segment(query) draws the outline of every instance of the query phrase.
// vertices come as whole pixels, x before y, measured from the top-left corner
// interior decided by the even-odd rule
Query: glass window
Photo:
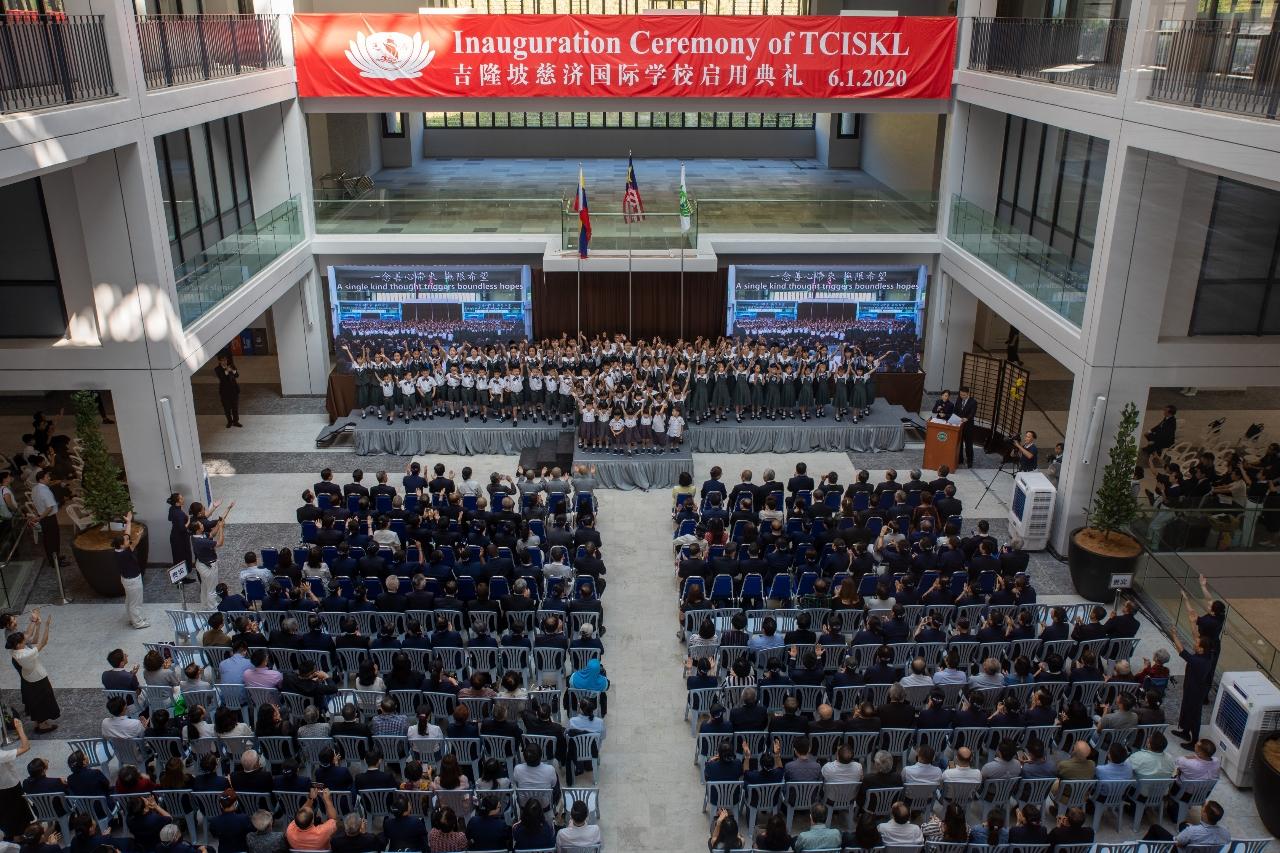
[[[226,237],[244,228],[253,221],[252,204],[241,120],[239,116],[169,133],[155,140],[157,161],[172,255],[175,265],[180,265]]]
[[[837,138],[855,139],[859,137],[860,133],[860,114],[854,113],[838,113]]]
[[[0,266],[0,303],[5,307],[0,313],[0,338],[61,338],[66,336],[67,320],[58,268],[50,234],[46,208],[39,178],[0,186],[0,256],[6,259]]]
[[[382,135],[385,138],[403,138],[405,135],[404,113],[382,113],[383,122]]]
[[[1189,335],[1280,335],[1280,192],[1219,177],[1201,267],[1199,282]]]

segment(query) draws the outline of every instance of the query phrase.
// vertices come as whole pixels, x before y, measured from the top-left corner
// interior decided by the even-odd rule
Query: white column
[[[1065,435],[1064,459],[1055,506],[1052,545],[1058,553],[1065,554],[1071,531],[1085,524],[1085,511],[1101,478],[1122,412],[1127,403],[1133,402],[1141,412],[1145,411],[1150,388],[1150,370],[1115,368],[1108,366],[1086,366],[1075,378]],[[1053,446],[1040,443],[1042,462]],[[1100,396],[1107,398],[1094,415],[1095,400]],[[1091,442],[1091,423],[1096,434]]]
[[[945,273],[939,273],[934,277],[932,291],[928,296],[929,304],[925,342],[926,349],[924,362],[927,391],[938,392],[945,388],[955,390],[960,383],[964,354],[972,349],[974,338],[978,301],[970,292]]]
[[[323,298],[320,276],[313,271],[289,289],[271,308],[281,382],[281,390],[284,395],[319,395],[325,393],[329,366],[328,342],[324,324]]]
[[[189,500],[203,500],[203,467],[190,378],[183,368],[169,370],[129,371],[123,380],[111,383],[111,391],[129,489],[136,516],[148,525],[151,541],[148,560],[163,563],[171,557],[167,533],[167,498],[174,491],[181,491]]]

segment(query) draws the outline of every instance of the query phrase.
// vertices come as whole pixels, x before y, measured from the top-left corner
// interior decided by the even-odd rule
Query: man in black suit
[[[1148,457],[1162,453],[1174,444],[1176,439],[1176,416],[1177,410],[1175,406],[1170,405],[1165,407],[1162,419],[1145,434],[1148,444],[1142,448],[1142,453]]]
[[[759,704],[756,690],[753,686],[743,689],[741,696],[742,704],[730,712],[730,723],[734,732],[753,731],[768,731],[770,719],[768,710]]]
[[[395,487],[388,484],[388,475],[386,471],[379,471],[376,475],[377,484],[368,493],[374,497],[385,494],[390,497],[394,498],[397,493]]]
[[[768,469],[763,472],[763,482],[756,488],[754,499],[754,510],[759,511],[765,508],[765,502],[769,495],[776,493],[780,493],[784,491],[783,484],[777,481],[775,473],[772,469]]]
[[[284,692],[296,693],[318,701],[322,697],[338,693],[338,687],[330,682],[327,673],[317,670],[313,661],[309,660],[299,660],[296,673],[285,673],[281,687]]]
[[[963,516],[963,506],[961,501],[955,497],[955,484],[949,484],[943,488],[944,498],[934,500],[934,506],[943,522],[952,516]]]
[[[380,766],[383,758],[382,750],[377,745],[368,749],[364,757],[367,770],[354,776],[354,788],[358,791],[380,789],[396,788],[398,783],[394,777]]]
[[[432,494],[437,494],[442,492],[447,495],[453,493],[455,489],[453,480],[449,477],[445,476],[446,472],[445,466],[441,463],[437,463],[434,467],[433,471],[435,476],[428,484],[428,491]]]
[[[317,495],[322,494],[328,494],[335,498],[340,498],[342,494],[342,490],[337,484],[332,482],[333,473],[330,468],[325,468],[320,472],[321,480],[313,485],[312,491]]]
[[[938,468],[938,477],[931,481],[928,485],[928,489],[933,492],[944,491],[947,486],[955,484],[948,478],[952,470],[945,464]]]
[[[1135,615],[1137,607],[1134,601],[1130,600],[1125,602],[1122,608],[1118,611],[1113,611],[1111,616],[1104,624],[1107,636],[1116,639],[1126,639],[1136,637],[1140,625]]]
[[[369,493],[368,489],[362,483],[363,473],[362,469],[355,469],[352,474],[352,482],[343,486],[342,492],[344,496],[349,496],[353,494],[363,497],[368,497]]]
[[[406,595],[406,610],[434,610],[435,596],[427,587],[428,578],[423,574],[414,574],[412,581],[413,590]]]
[[[736,509],[744,498],[750,498],[754,505],[756,493],[756,487],[752,483],[753,472],[749,469],[743,471],[740,476],[740,482],[733,487],[726,502],[727,506]]]
[[[578,529],[574,532],[573,541],[574,546],[580,546],[590,542],[594,544],[597,548],[601,547],[601,537],[598,531],[594,529],[594,520],[592,516],[580,516]]]
[[[962,420],[961,431],[961,448],[960,461],[972,469],[974,455],[973,451],[974,421],[977,411],[976,399],[972,397],[968,386],[961,386],[959,390],[959,398],[955,406],[954,414]]]
[[[303,505],[296,510],[296,517],[299,524],[308,521],[318,522],[324,513],[315,505],[315,496],[311,490],[305,490],[302,494]]]
[[[500,576],[510,580],[515,577],[515,567],[511,557],[501,555],[496,544],[491,543],[485,548],[482,576],[486,579],[496,576]]]
[[[787,481],[787,491],[792,499],[797,491],[807,491],[812,492],[814,488],[814,479],[807,474],[807,466],[805,462],[801,462],[796,464],[795,475]]]
[[[230,773],[230,781],[233,788],[239,792],[266,793],[272,791],[274,781],[271,773],[261,767],[259,755],[256,750],[248,749],[242,755],[240,768]]]
[[[384,613],[403,613],[408,607],[407,597],[399,591],[400,584],[399,577],[393,574],[386,578],[385,590],[377,596],[374,603],[377,611]]]

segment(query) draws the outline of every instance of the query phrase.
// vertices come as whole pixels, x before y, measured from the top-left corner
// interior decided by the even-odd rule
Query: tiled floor
[[[317,229],[324,233],[471,233],[536,234],[561,232],[563,202],[576,194],[578,162],[565,159],[430,159],[413,168],[387,169],[374,175],[375,189],[368,201],[324,200],[318,202]],[[686,187],[697,208],[692,236],[701,233],[916,233],[933,230],[936,218],[932,200],[903,199],[858,169],[826,169],[817,160],[765,159],[697,159],[686,163]],[[635,248],[675,247],[680,235],[677,216],[680,161],[636,159],[635,170],[648,216],[629,226],[621,215],[627,163],[624,159],[592,159],[582,163],[593,220],[593,246],[607,248],[602,242],[629,237],[644,242]],[[576,236],[576,217],[570,214],[569,230]]]
[[[681,853],[705,850],[706,818],[701,812],[702,788],[691,760],[693,743],[682,717],[685,693],[680,673],[685,648],[675,639],[674,587],[668,534],[670,497],[664,492],[600,492],[600,525],[609,575],[606,666],[613,682],[605,755],[599,779],[606,849]],[[216,417],[201,417],[202,439],[216,497],[238,502],[221,561],[223,578],[232,579],[243,550],[290,543],[297,534],[293,515],[301,490],[316,480],[319,466],[331,465],[343,480],[351,469],[401,471],[408,459],[356,457],[348,450],[317,451],[312,444],[322,418],[322,401],[315,397],[310,413],[290,400],[271,403],[273,392],[262,386],[245,393],[260,401],[258,411],[244,417],[245,429],[226,431]],[[41,578],[30,599],[54,619],[53,640],[44,657],[64,708],[63,727],[54,737],[39,739],[34,752],[49,759],[56,773],[65,768],[66,738],[94,732],[101,714],[98,686],[106,650],[118,645],[138,661],[144,643],[171,635],[164,609],[174,607],[179,595],[153,571],[149,572],[146,608],[153,626],[140,632],[125,628],[121,602],[97,599],[79,582],[70,589],[76,602],[64,607],[48,606],[54,592],[49,578]],[[695,479],[702,479],[713,464],[723,467],[727,482],[735,482],[741,469],[750,468],[757,478],[769,467],[784,478],[802,457],[814,472],[837,471],[845,483],[865,464],[876,480],[888,464],[906,472],[919,458],[920,448],[910,447],[898,454],[694,455]],[[968,525],[987,517],[996,536],[1004,536],[1008,482],[1001,482],[978,504],[993,469],[980,468],[955,474]],[[1075,603],[1065,566],[1045,554],[1034,555],[1030,573],[1044,603]],[[1226,823],[1237,838],[1264,835],[1248,792],[1240,792],[1224,781],[1214,793],[1227,809]],[[517,460],[503,457],[446,457],[418,460],[457,469],[470,464],[482,478],[491,470],[513,471]],[[1145,619],[1138,656],[1147,656],[1168,641]],[[13,702],[16,684],[11,668],[0,667],[4,700]],[[0,430],[18,426],[0,417]]]

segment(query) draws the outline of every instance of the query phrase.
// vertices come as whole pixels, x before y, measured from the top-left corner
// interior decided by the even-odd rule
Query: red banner
[[[949,98],[956,42],[957,19],[938,17],[752,17],[665,15],[628,16],[510,15],[305,14],[292,16],[299,94],[304,97],[352,97],[521,98],[527,97],[878,98]]]

